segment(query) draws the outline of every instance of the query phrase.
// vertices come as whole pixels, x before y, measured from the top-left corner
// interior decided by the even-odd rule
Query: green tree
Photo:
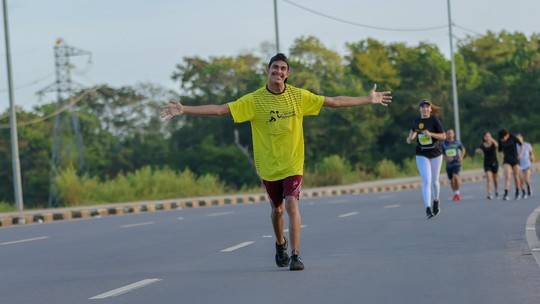
[[[43,121],[38,123],[24,126],[18,126],[19,158],[23,198],[25,208],[42,207],[47,204],[49,185],[50,153],[50,138],[49,134],[51,129],[49,121]],[[0,201],[14,202],[12,161],[10,128],[2,128],[0,131],[0,178],[3,182],[0,185]],[[19,109],[17,112],[17,119],[19,124],[40,119],[38,115]]]
[[[467,87],[467,83],[460,85],[460,116],[462,123],[465,141],[478,143],[482,133],[486,131],[496,132],[499,128],[505,128],[513,132],[521,132],[526,133],[529,140],[536,140],[540,139],[537,122],[540,121],[540,106],[537,102],[540,98],[540,46],[539,35],[535,34],[528,38],[523,34],[503,31],[499,33],[489,32],[481,37],[471,37],[460,43],[459,52],[467,66],[474,65],[479,78],[478,85],[471,87]]]

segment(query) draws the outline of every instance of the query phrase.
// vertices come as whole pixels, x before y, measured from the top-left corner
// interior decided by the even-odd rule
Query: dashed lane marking
[[[230,211],[226,212],[222,212],[216,213],[207,214],[208,217],[211,217],[220,216],[234,214],[234,212]]]
[[[337,217],[342,218],[356,215],[359,213],[357,212],[349,212],[351,213],[342,214]]]
[[[42,236],[44,237],[40,237],[25,239],[19,240],[6,242],[0,243],[0,245],[9,245],[21,243],[29,242],[46,239],[51,238],[48,236]]]
[[[248,241],[222,250],[220,251],[223,252],[231,252],[250,245],[254,243],[254,241]]]
[[[289,229],[284,229],[284,233],[288,233],[289,231]],[[301,228],[303,228],[307,227],[307,225],[301,225]]]
[[[147,279],[136,282],[132,284],[121,287],[101,294],[97,295],[88,299],[92,300],[99,299],[104,299],[110,297],[114,297],[139,288],[161,281],[161,279],[153,278],[155,279]]]
[[[132,224],[124,225],[120,226],[120,228],[129,228],[142,226],[151,225],[155,224],[156,223],[152,221],[150,222],[145,222]]]
[[[402,205],[396,204],[394,205],[388,205],[384,207],[385,209],[396,208],[400,207]]]

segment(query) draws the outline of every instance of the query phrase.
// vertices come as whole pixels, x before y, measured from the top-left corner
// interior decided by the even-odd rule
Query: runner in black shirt
[[[416,161],[423,183],[422,192],[428,220],[440,213],[439,199],[440,189],[439,177],[443,159],[440,141],[446,139],[446,135],[440,122],[436,117],[431,115],[432,112],[436,114],[441,112],[441,108],[434,105],[428,99],[423,99],[419,101],[420,117],[413,120],[411,129],[406,141],[409,145],[416,137]]]
[[[487,187],[487,198],[491,200],[493,198],[491,190],[491,185],[493,182],[495,198],[498,198],[498,170],[499,164],[498,160],[497,155],[498,142],[494,140],[490,132],[485,132],[483,136],[483,143],[475,150],[476,154],[484,153],[484,170],[486,175]]]
[[[499,146],[498,148],[499,152],[503,152],[503,167],[505,174],[505,192],[502,200],[509,200],[508,195],[508,191],[510,187],[510,177],[513,172],[516,190],[515,195],[515,200],[519,199],[519,186],[521,185],[520,174],[520,168],[519,161],[522,155],[518,154],[517,145],[521,145],[521,152],[523,152],[523,143],[515,136],[504,129],[499,130]]]

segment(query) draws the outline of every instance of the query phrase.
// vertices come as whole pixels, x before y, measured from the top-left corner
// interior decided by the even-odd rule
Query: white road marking
[[[271,238],[274,236],[270,235],[264,235],[261,237],[266,238]]]
[[[401,206],[398,204],[394,204],[396,205],[388,205],[383,208],[387,209],[392,208],[397,208]]]
[[[329,202],[332,204],[337,204],[351,202],[349,199],[338,199],[340,200],[336,200]]]
[[[342,218],[350,216],[356,215],[359,213],[357,212],[351,212],[349,213],[344,214],[337,216],[340,218]]]
[[[185,218],[181,217],[178,217],[177,220],[183,220]]]
[[[103,299],[105,298],[117,296],[127,292],[132,291],[139,288],[161,281],[161,279],[154,278],[156,279],[147,279],[128,285],[97,295],[93,297],[89,298],[90,300],[99,299]]]
[[[124,225],[120,226],[120,228],[129,228],[143,226],[155,224],[155,222],[151,221],[152,222],[147,222],[139,223]]]
[[[208,217],[221,216],[225,215],[234,214],[234,212],[230,211],[227,212],[213,213],[207,215]]]
[[[22,243],[34,241],[46,239],[51,238],[48,236],[42,236],[44,237],[40,237],[25,239],[14,241],[12,241],[0,243],[0,245],[8,245]]]
[[[289,231],[289,229],[284,229],[284,233],[288,233]],[[308,227],[305,225],[301,225],[301,229],[302,228]]]
[[[249,242],[244,242],[240,244],[234,246],[221,250],[221,252],[230,252],[247,246],[255,242],[251,241],[247,241]]]

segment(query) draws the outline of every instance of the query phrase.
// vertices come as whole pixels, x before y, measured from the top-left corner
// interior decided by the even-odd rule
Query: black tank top
[[[492,165],[498,163],[497,155],[496,154],[497,150],[494,144],[492,144],[488,147],[487,147],[483,144],[482,144],[478,147],[483,151],[484,155],[484,165]]]

